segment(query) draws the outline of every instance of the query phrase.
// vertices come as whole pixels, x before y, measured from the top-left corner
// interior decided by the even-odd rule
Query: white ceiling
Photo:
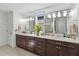
[[[56,4],[54,3],[0,3],[0,11],[16,11],[22,13],[27,12],[25,13],[32,11],[46,7]]]

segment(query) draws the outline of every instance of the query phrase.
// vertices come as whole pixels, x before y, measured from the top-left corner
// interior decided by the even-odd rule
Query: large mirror
[[[78,28],[77,29],[76,18],[75,17],[76,15],[75,15],[75,12],[74,9],[58,10],[58,11],[54,11],[54,12],[48,13],[43,15],[44,16],[36,17],[36,16],[29,16],[25,18],[25,20],[23,24],[24,24],[24,26],[21,26],[25,28],[22,28],[24,30],[20,32],[24,32],[25,31],[26,33],[29,33],[31,34],[34,33],[34,27],[36,23],[39,23],[42,24],[42,29],[41,30],[44,34],[48,34],[48,33],[55,33],[55,34],[74,34],[74,33],[78,33]],[[23,20],[22,21],[23,21]],[[24,23],[25,23],[25,24]],[[18,27],[19,28],[19,27]]]
[[[35,17],[33,16],[29,16],[25,17],[19,20],[19,22],[15,31],[19,32],[24,33],[32,34],[34,31],[35,21]]]
[[[45,16],[45,33],[50,33],[63,34],[68,34],[69,30],[70,20],[72,21],[74,18],[75,20],[74,16],[71,15],[74,14],[74,10],[73,13],[71,9],[66,9],[68,10],[63,10],[55,11],[50,13]]]

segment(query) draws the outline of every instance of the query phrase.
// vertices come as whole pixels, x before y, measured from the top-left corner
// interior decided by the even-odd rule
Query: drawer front
[[[47,40],[47,44],[53,44],[62,46],[74,48],[78,47],[78,44],[67,42],[59,41],[51,40]]]
[[[53,44],[62,45],[62,43],[58,41],[52,40],[47,39],[47,44]]]
[[[46,50],[46,46],[45,39],[36,38],[36,41],[35,52],[36,53],[43,56],[44,56],[46,52],[45,48]]]
[[[37,41],[41,42],[45,42],[45,39],[41,38],[36,38]]]
[[[60,42],[62,43],[62,47],[63,46],[74,48],[78,47],[78,44],[67,42]]]
[[[45,48],[45,44],[43,43],[37,43],[36,47],[41,49]]]
[[[41,49],[45,48],[45,43],[46,45],[45,40],[46,39],[37,39],[36,42],[36,47]]]
[[[35,50],[35,54],[36,53],[40,55],[45,56],[46,53],[45,48],[36,48]]]
[[[25,39],[26,39],[26,36],[18,35],[16,35],[16,38]]]

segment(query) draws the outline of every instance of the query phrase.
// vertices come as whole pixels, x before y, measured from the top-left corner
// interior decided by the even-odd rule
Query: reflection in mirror
[[[54,21],[55,27],[54,25],[55,31],[55,33],[60,34],[67,34],[67,18],[68,20],[67,14],[67,10],[63,11],[58,12],[58,17],[55,18],[55,23]],[[61,17],[61,15],[62,15],[62,16]]]
[[[51,14],[48,14],[48,18],[51,19]]]
[[[52,16],[54,15],[50,14],[49,14],[46,16],[50,15],[50,18],[46,17],[45,20],[45,34],[48,33],[52,33],[53,31],[53,20]],[[55,17],[55,14],[54,16]]]
[[[55,34],[67,34],[68,30],[69,21],[72,20],[71,17],[69,16],[69,14],[71,10],[69,9],[67,10],[56,11],[49,14],[50,15],[49,18],[45,18],[45,33],[52,33],[52,34],[55,33]],[[49,19],[50,18],[50,19]]]
[[[56,16],[56,14],[54,13],[52,13],[52,17],[55,18]]]
[[[67,11],[63,11],[63,16],[67,16]]]
[[[55,21],[55,33],[62,34],[67,33],[67,18],[65,17],[59,17],[61,18],[56,18]]]
[[[58,17],[61,17],[61,13],[59,11],[58,13]]]
[[[26,20],[26,33],[33,33],[34,31],[35,21],[34,17],[27,17]]]
[[[70,11],[69,16],[74,16],[75,14],[74,9]]]

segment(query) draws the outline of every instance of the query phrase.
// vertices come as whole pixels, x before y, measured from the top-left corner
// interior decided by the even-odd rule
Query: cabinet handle
[[[56,44],[61,45],[61,43],[57,42],[56,43]]]
[[[61,49],[61,47],[57,47],[60,49]]]
[[[56,48],[58,49],[58,45]]]

